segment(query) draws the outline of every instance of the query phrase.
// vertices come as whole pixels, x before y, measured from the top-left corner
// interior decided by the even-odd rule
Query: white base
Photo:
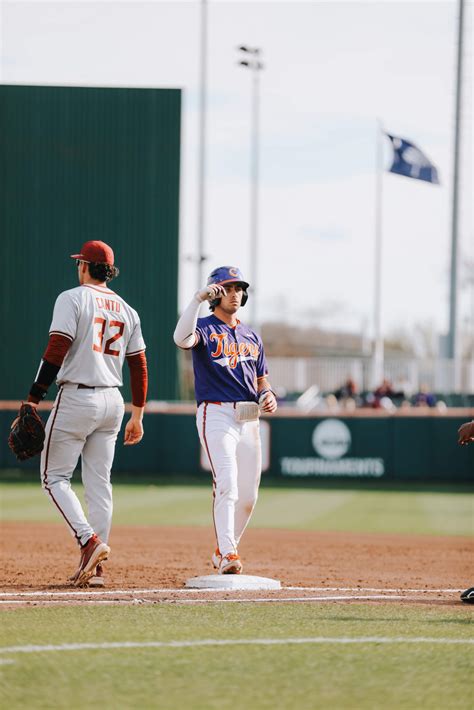
[[[214,574],[212,575],[200,576],[188,579],[185,584],[186,588],[196,589],[219,590],[258,590],[281,589],[281,584],[279,580],[263,577],[248,575],[240,575],[230,574],[222,575]]]

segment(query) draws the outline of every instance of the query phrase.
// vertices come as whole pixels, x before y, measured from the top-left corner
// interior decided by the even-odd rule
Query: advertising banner
[[[289,477],[313,477],[330,476],[381,478],[391,468],[392,456],[389,436],[385,421],[373,421],[373,437],[367,437],[363,427],[358,426],[359,420],[332,418],[324,419],[272,420],[272,444],[273,466],[281,475]]]

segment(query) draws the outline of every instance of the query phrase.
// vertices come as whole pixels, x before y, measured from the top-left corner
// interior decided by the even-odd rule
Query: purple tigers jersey
[[[239,322],[236,327],[231,327],[219,319],[214,315],[198,319],[196,330],[196,342],[192,351],[196,398],[198,405],[204,401],[234,402],[239,401],[258,401],[257,388],[257,380],[268,374],[262,339],[247,326]]]

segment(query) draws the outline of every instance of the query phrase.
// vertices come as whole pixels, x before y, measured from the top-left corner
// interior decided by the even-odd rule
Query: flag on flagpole
[[[438,173],[437,169],[420,149],[412,143],[402,138],[391,135],[387,133],[387,137],[390,139],[393,150],[393,162],[388,171],[408,177],[433,183],[434,184],[439,184]]]

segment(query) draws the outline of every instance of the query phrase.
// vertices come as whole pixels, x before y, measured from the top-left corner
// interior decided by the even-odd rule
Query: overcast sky
[[[457,2],[337,2],[233,2],[209,1],[208,163],[206,189],[206,272],[220,264],[237,264],[248,276],[253,252],[249,240],[250,97],[251,73],[237,65],[237,45],[245,44],[262,47],[265,68],[261,75],[261,140],[259,318],[281,318],[306,324],[316,317],[324,327],[371,331],[373,305],[376,120],[380,118],[388,131],[414,141],[439,168],[440,187],[387,173],[383,177],[383,269],[382,320],[384,331],[429,321],[441,332],[447,329],[455,76]],[[180,305],[184,305],[196,288],[197,221],[199,41],[200,2],[37,2],[3,2],[1,8],[1,82],[118,86],[178,87],[183,89],[182,141]],[[462,263],[474,258],[472,226],[472,139],[467,127],[472,119],[472,3],[468,3],[467,41],[460,246]],[[472,286],[461,294],[461,316],[465,323],[473,310]],[[390,147],[385,139],[385,164],[390,162]]]

